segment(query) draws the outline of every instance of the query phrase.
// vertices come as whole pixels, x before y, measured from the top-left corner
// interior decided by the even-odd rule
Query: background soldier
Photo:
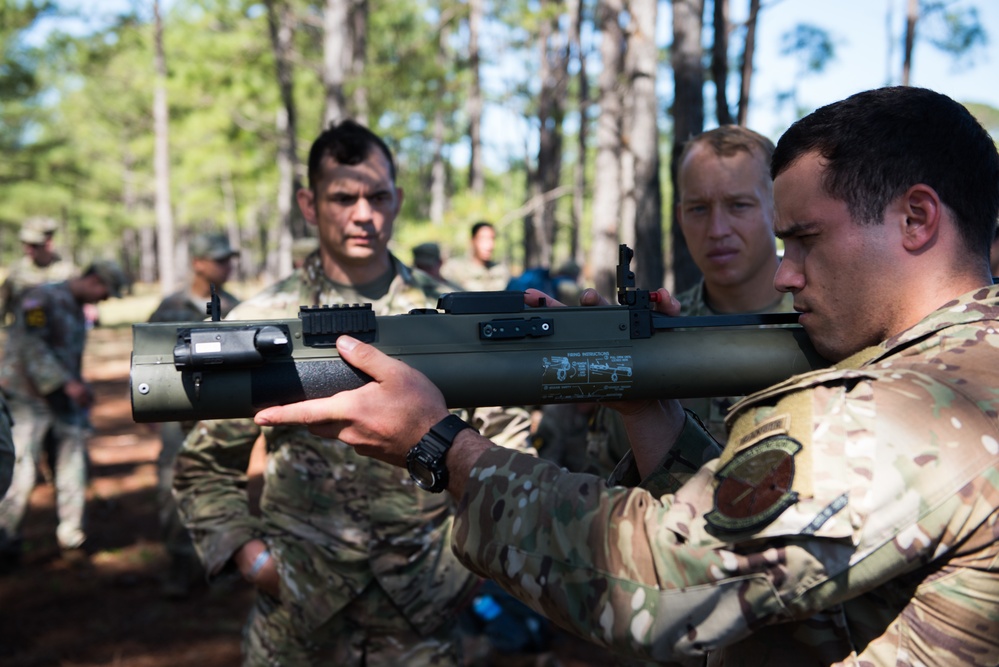
[[[442,268],[444,263],[439,244],[432,242],[426,242],[416,246],[412,249],[413,261],[414,267],[423,271],[431,276],[444,285],[450,290],[455,291],[463,291],[464,288],[448,280],[442,276]]]
[[[484,291],[505,290],[510,278],[510,272],[506,265],[493,259],[496,234],[494,226],[486,221],[480,221],[471,226],[470,253],[467,257],[452,258],[443,270],[443,275],[453,282],[462,286],[468,291]]]
[[[268,453],[260,517],[250,514],[245,486],[247,462],[261,429],[249,419],[199,422],[179,455],[174,486],[182,515],[211,578],[235,568],[259,590],[247,627],[243,649],[247,665],[291,665],[334,664],[346,667],[368,664],[457,665],[454,613],[468,599],[479,579],[456,563],[447,543],[453,519],[448,498],[424,494],[398,469],[361,456],[341,441],[316,437],[303,428],[263,429]],[[388,246],[404,192],[396,186],[393,155],[381,139],[354,121],[344,121],[325,130],[312,145],[309,158],[309,188],[296,193],[305,220],[317,226],[320,246],[297,272],[236,307],[228,319],[296,318],[300,305],[371,303],[375,314],[403,314],[414,308],[435,307],[443,286],[422,272],[413,271],[390,253]]]
[[[161,590],[166,597],[179,598],[188,595],[193,585],[204,579],[204,573],[187,530],[180,519],[172,491],[175,461],[186,435],[194,426],[194,422],[167,422],[159,425],[162,446],[157,461],[157,494],[161,532],[170,563]],[[223,289],[231,274],[233,259],[239,253],[232,248],[226,235],[219,233],[203,233],[194,237],[190,243],[191,273],[189,284],[182,289],[165,297],[150,317],[148,322],[168,322],[201,321],[206,319],[213,286],[219,299],[221,316],[226,316],[239,301],[235,296]]]
[[[32,288],[23,294],[10,335],[8,350],[0,367],[0,386],[7,397],[14,424],[13,437],[16,450],[16,463],[11,487],[0,505],[0,555],[6,567],[17,566],[21,557],[21,525],[36,478],[36,463],[44,436],[51,428],[56,439],[56,467],[54,471],[58,514],[57,540],[65,558],[78,562],[86,556],[83,550],[85,540],[84,513],[87,473],[86,439],[89,434],[89,409],[93,395],[80,374],[87,326],[83,305],[97,303],[111,296],[119,297],[126,280],[119,268],[111,263],[95,262],[81,275],[61,283],[50,283]]]
[[[0,290],[0,321],[6,323],[13,319],[20,297],[26,289],[43,283],[64,281],[76,275],[78,271],[71,261],[62,258],[55,250],[53,244],[53,237],[58,228],[56,221],[46,217],[34,217],[25,221],[18,235],[25,254],[13,264]]]
[[[200,321],[206,319],[208,312],[206,306],[210,299],[212,285],[220,299],[221,313],[224,317],[239,301],[235,296],[224,290],[224,286],[231,276],[233,259],[240,253],[232,248],[226,235],[219,233],[203,233],[195,236],[189,246],[189,254],[191,261],[191,269],[190,280],[184,288],[165,297],[150,317],[148,322],[167,322]]]

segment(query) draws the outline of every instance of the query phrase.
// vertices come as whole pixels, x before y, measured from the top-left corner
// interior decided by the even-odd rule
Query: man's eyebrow
[[[817,227],[817,224],[812,222],[804,222],[800,223],[794,223],[779,229],[775,226],[774,233],[776,237],[781,239],[794,236],[810,233]]]

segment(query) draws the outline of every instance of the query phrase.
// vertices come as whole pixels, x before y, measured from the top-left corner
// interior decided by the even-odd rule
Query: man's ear
[[[305,188],[299,188],[296,193],[296,200],[300,210],[306,222],[313,225],[317,225],[317,215],[315,205],[315,197],[311,189]]]
[[[934,242],[939,232],[943,214],[943,204],[939,196],[933,188],[925,184],[918,183],[910,187],[899,199],[900,213],[904,216],[902,234],[903,247],[910,252],[916,252],[924,249]]]

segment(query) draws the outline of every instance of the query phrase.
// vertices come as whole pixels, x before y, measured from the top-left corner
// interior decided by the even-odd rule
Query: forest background
[[[161,0],[79,3],[50,0],[0,0],[0,261],[5,267],[22,254],[16,233],[26,217],[43,214],[60,221],[58,246],[80,264],[99,257],[119,260],[134,280],[170,292],[185,278],[187,240],[198,231],[225,230],[241,249],[240,280],[269,281],[290,271],[293,240],[312,234],[294,206],[294,191],[304,183],[306,151],[321,128],[334,119],[354,116],[384,136],[397,155],[406,205],[396,225],[394,251],[406,262],[416,243],[437,240],[450,255],[465,253],[469,225],[482,218],[498,225],[500,254],[515,269],[574,261],[585,269],[583,281],[613,295],[618,242],[634,246],[637,285],[685,288],[700,277],[672,220],[673,164],[686,138],[722,122],[746,123],[749,109],[762,103],[783,107],[795,118],[811,111],[795,95],[799,84],[823,71],[850,43],[822,26],[833,4],[808,2],[814,16],[781,34],[779,57],[793,63],[794,74],[770,100],[754,98],[754,76],[777,63],[756,61],[756,35],[775,6],[794,0],[378,0]],[[872,4],[866,21],[883,22],[890,46],[884,84],[910,84],[915,46],[923,44],[956,65],[973,63],[993,36],[979,16],[983,0],[885,0],[883,16]],[[499,140],[482,120],[490,107],[518,120],[520,150],[490,151]],[[999,137],[999,108],[962,99],[994,135]],[[999,81],[994,65],[982,79],[983,88]]]

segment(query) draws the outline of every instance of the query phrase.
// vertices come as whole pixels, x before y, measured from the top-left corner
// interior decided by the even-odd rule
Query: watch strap
[[[445,443],[447,448],[450,448],[455,438],[460,431],[470,428],[475,428],[454,414],[450,414],[430,428],[429,434],[432,434]]]
[[[458,433],[466,429],[473,427],[456,415],[450,414],[432,427],[410,451],[407,457],[407,466],[414,481],[422,488],[430,492],[439,493],[446,489],[449,477],[445,461],[447,453]]]

